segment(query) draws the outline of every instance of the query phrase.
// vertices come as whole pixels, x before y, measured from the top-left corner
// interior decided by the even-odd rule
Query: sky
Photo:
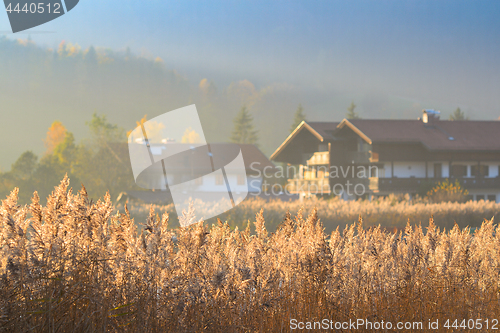
[[[247,79],[258,87],[276,84],[293,86],[307,95],[310,107],[328,109],[328,105],[317,96],[336,94],[359,100],[403,99],[430,108],[463,108],[471,119],[497,119],[500,115],[500,21],[500,1],[238,1],[82,0],[72,11],[55,20],[21,33],[11,34],[6,12],[0,12],[0,32],[11,38],[26,38],[27,34],[38,44],[55,47],[63,40],[78,44],[84,48],[91,45],[123,50],[128,47],[135,53],[153,58],[160,56],[168,67],[174,69],[194,82],[207,78],[220,86],[226,86],[231,82]],[[371,111],[369,102],[361,111],[365,118],[379,118],[387,115]]]

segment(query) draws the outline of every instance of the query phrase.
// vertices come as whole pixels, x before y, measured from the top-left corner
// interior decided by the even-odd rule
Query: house
[[[330,195],[339,195],[345,199],[351,199],[399,193],[415,194],[432,184],[445,179],[458,180],[462,186],[468,190],[472,200],[484,199],[500,202],[500,121],[455,121],[439,120],[439,111],[423,110],[422,118],[414,120],[383,120],[345,119],[340,122],[302,122],[286,139],[271,156],[270,160],[297,166],[294,174],[289,177],[286,190],[291,193]]]
[[[165,189],[177,184],[188,184],[193,185],[185,190],[196,191],[198,197],[214,198],[221,194],[230,191],[233,197],[252,195],[256,196],[262,194],[263,170],[273,170],[275,166],[255,145],[247,144],[213,143],[206,145],[170,142],[163,143],[149,143],[148,147],[151,154],[151,160],[162,162],[152,165],[149,155],[140,161],[133,161],[137,164],[142,162],[144,166],[137,167],[149,171],[139,175],[136,180],[138,185],[146,189],[155,189],[155,191],[128,191],[129,196],[148,202],[172,202],[171,193]],[[243,158],[243,164],[236,166],[232,163],[240,153]],[[172,152],[178,153],[163,160],[164,155],[172,155]],[[169,185],[165,186],[165,176]],[[139,146],[146,143],[134,143]],[[223,172],[212,172],[223,169]]]

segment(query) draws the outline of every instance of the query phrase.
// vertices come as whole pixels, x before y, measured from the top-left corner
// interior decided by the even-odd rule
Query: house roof
[[[245,167],[248,173],[252,169],[262,170],[265,168],[275,168],[274,164],[259,150],[259,148],[252,144],[213,143],[210,143],[210,150],[214,158],[215,168],[221,167],[228,163],[236,157],[239,152],[237,150],[238,146],[241,151],[243,158]],[[185,159],[182,157],[189,156],[190,166],[205,168],[206,167],[207,155],[206,146],[200,146],[200,151],[205,153],[190,155],[179,154],[177,158],[168,158],[168,169],[172,170],[176,169],[183,170],[186,168]],[[174,144],[150,144],[154,155],[162,155],[162,149],[168,148],[169,145],[185,146],[189,147],[191,144],[172,143]],[[190,152],[190,148],[177,147],[176,150],[187,152]],[[217,166],[221,163],[224,165]]]
[[[245,163],[245,167],[246,167],[248,171],[252,163],[257,162],[259,166],[255,168],[262,170],[267,167],[271,167],[274,168],[275,166],[262,152],[259,148],[252,144],[237,144],[240,146]],[[210,144],[211,148],[216,149],[212,147],[219,145],[225,145],[223,144]]]
[[[372,119],[345,119],[340,122],[302,122],[287,138],[271,156],[271,160],[275,159],[294,138],[303,130],[308,130],[317,137],[320,142],[327,141],[334,141],[340,137],[340,132],[343,128],[348,127],[368,143],[422,143],[428,150],[439,151],[455,150],[460,151],[500,151],[500,121],[459,121],[437,120],[430,123],[424,123],[420,120]]]
[[[328,140],[333,140],[334,138],[332,135],[333,131],[337,128],[338,122],[310,122],[302,121],[297,127],[285,140],[276,150],[271,156],[270,159],[272,160],[283,151],[286,147],[300,132],[305,130],[310,132],[312,134],[321,142]]]
[[[457,121],[439,120],[432,123],[425,124],[419,120],[371,120],[357,119],[355,120],[344,120],[338,127],[339,129],[345,126],[349,126],[362,137],[369,143],[400,142],[421,142],[428,150],[449,150],[472,151],[472,150],[483,151],[500,150],[500,121]]]
[[[334,139],[333,134],[339,124],[339,122],[310,122],[306,123],[309,124],[311,128],[315,130],[324,140],[332,140]]]

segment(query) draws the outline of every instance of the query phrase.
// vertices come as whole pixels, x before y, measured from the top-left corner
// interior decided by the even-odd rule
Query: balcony
[[[360,152],[356,151],[352,151],[347,153],[346,159],[348,163],[363,164],[374,163],[379,161],[378,153],[375,153],[371,151]]]
[[[307,159],[307,164],[308,166],[319,165],[328,165],[329,163],[329,154],[326,150],[326,152],[315,152],[312,157],[308,160]]]
[[[372,177],[370,179],[370,183],[369,187],[372,192],[402,192],[415,193],[422,185],[426,185],[446,180],[446,178],[413,178],[415,177],[407,178],[382,178]],[[463,188],[468,189],[500,189],[500,177],[492,178],[452,178],[448,179],[454,183],[457,179]]]
[[[304,192],[312,194],[330,194],[331,190],[329,185],[328,178],[317,178],[315,179],[289,179],[287,184],[285,188],[286,192],[291,193],[299,193]]]

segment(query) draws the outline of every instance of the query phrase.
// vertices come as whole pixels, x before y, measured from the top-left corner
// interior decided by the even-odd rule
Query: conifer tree
[[[247,108],[243,106],[240,111],[233,120],[234,128],[231,136],[230,141],[234,143],[251,144],[256,144],[258,140],[257,132],[254,128],[253,122],[253,118]]]
[[[346,113],[346,118],[349,119],[361,119],[361,117],[353,110],[357,107],[356,106],[353,101],[352,101],[350,105],[347,110],[348,110],[347,115]]]
[[[300,103],[294,115],[294,120],[290,129],[290,132],[293,132],[301,122],[306,120],[306,118],[303,111],[304,111],[302,106]]]
[[[468,117],[465,117],[465,113],[459,108],[458,108],[451,114],[450,115],[449,120],[455,121],[468,120]]]

